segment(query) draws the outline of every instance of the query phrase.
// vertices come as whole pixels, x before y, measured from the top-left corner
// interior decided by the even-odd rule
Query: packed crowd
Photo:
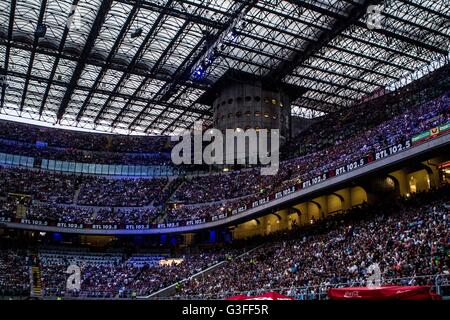
[[[292,140],[282,148],[282,152],[286,157],[291,158],[300,156],[330,147],[341,141],[349,139],[360,132],[366,131],[381,123],[399,115],[438,97],[447,91],[450,85],[448,76],[449,66],[443,68],[396,91],[387,93],[376,98],[364,101],[356,105],[352,106],[351,110],[344,110],[328,114],[302,132],[298,138]]]
[[[75,131],[45,127],[0,120],[0,138],[12,141],[18,141],[36,145],[43,147],[49,146],[53,147],[66,148],[74,150],[84,150],[125,153],[135,153],[158,152],[167,151],[169,140],[168,136],[139,136],[117,135]]]
[[[320,293],[326,293],[328,288],[338,286],[365,285],[369,273],[367,268],[374,263],[379,265],[385,283],[389,283],[390,279],[399,279],[392,283],[407,285],[421,284],[421,276],[432,276],[438,274],[450,275],[449,243],[450,207],[449,186],[437,191],[421,194],[395,202],[391,201],[352,210],[344,215],[317,222],[308,228],[299,229],[288,235],[275,235],[272,240],[267,239],[266,244],[246,256],[233,260],[211,274],[183,283],[176,295],[180,297],[207,298],[224,298],[240,293],[255,293],[275,290],[299,298],[317,298]]]
[[[4,249],[0,249],[0,297],[13,296],[28,296],[30,293],[29,259],[26,251],[22,250]]]
[[[165,200],[165,195],[164,188],[169,181],[165,178],[141,179],[109,179],[101,177],[92,176],[87,179],[84,179],[80,187],[80,192],[78,198],[78,204],[82,205],[103,206],[134,207],[140,207],[150,205],[154,203],[159,204]]]
[[[32,144],[19,141],[9,140],[0,138],[0,153],[19,155],[32,157],[36,158],[56,160],[73,162],[103,164],[123,164],[148,166],[152,165],[157,166],[168,166],[172,164],[169,151],[160,151],[141,153],[129,153],[81,150],[71,148],[49,147],[38,147]]]
[[[0,217],[13,217],[17,206],[15,202],[16,201],[9,201],[3,198],[0,198]]]
[[[114,164],[153,165],[167,166],[171,164],[170,158],[171,142],[167,136],[132,136],[89,133],[42,127],[32,125],[0,120],[0,152],[10,154],[16,154],[38,158],[89,163]]]
[[[134,254],[128,257],[122,253],[91,252],[85,249],[74,250],[55,247],[49,249],[45,248],[40,249],[37,256],[33,253],[36,249],[29,251],[21,249],[0,249],[0,298],[17,296],[26,297],[30,295],[31,273],[31,266],[39,267],[41,277],[42,295],[47,296],[78,296],[96,298],[128,298],[150,294],[203,270],[210,266],[230,257],[239,251],[232,251],[225,253],[221,250],[196,254],[183,255],[173,258],[160,254]],[[67,290],[67,280],[69,276],[67,270],[70,265],[78,265],[81,270],[81,290],[71,289]]]
[[[241,197],[250,194],[254,193],[259,191],[261,176],[257,174],[256,170],[240,171],[232,172],[228,174],[217,174],[193,177],[181,185],[177,190],[173,196],[173,200],[185,203],[190,203],[211,202]]]
[[[72,203],[77,186],[77,177],[70,175],[58,174],[42,171],[32,171],[25,169],[2,167],[0,165],[0,196],[5,196],[9,193],[26,194],[34,197],[34,199],[45,202],[68,204]]]
[[[356,160],[370,153],[400,142],[424,130],[449,121],[450,117],[449,109],[450,99],[448,91],[437,98],[422,104],[415,104],[427,96],[423,91],[431,85],[429,84],[415,91],[410,88],[403,93],[393,93],[394,100],[385,105],[385,100],[367,102],[353,108],[328,115],[295,138],[286,147],[285,157],[297,156],[281,162],[279,172],[274,176],[261,176],[258,168],[190,177],[180,184],[177,190],[167,190],[167,179],[111,179],[93,176],[80,176],[10,168],[0,168],[0,197],[9,193],[30,194],[34,200],[47,203],[113,207],[139,207],[152,205],[159,206],[167,202],[169,196],[172,202],[181,204],[174,209],[167,210],[166,218],[173,220],[184,220],[192,218],[205,218],[230,211],[234,208],[250,204],[255,200],[284,189],[298,182],[307,180],[329,170]],[[84,133],[32,126],[2,121],[0,128],[0,141],[6,140],[29,145],[45,152],[66,152],[80,153],[84,157],[90,157],[86,150],[111,154],[110,160],[118,155],[117,161],[125,154],[145,158],[147,150],[152,154],[162,151],[167,144],[167,137],[139,137]],[[77,210],[67,209],[67,220],[72,221],[74,216],[78,216]],[[104,210],[104,216],[113,221],[114,210]],[[81,217],[93,215],[84,211]],[[369,106],[372,112],[366,112]],[[195,204],[190,207],[183,204]],[[41,213],[49,211],[40,209]],[[53,218],[56,213],[50,213]]]
[[[177,206],[173,208],[169,208],[167,211],[167,214],[165,218],[167,223],[168,222],[187,220],[205,219],[211,216],[212,213],[223,212],[225,211],[225,204],[221,203],[216,203],[212,204],[197,206]]]
[[[75,197],[78,190],[78,195],[77,204],[82,205],[122,207],[138,207],[147,206],[152,204],[159,205],[165,200],[167,196],[164,189],[168,182],[167,178],[154,178],[122,179],[107,178],[91,175],[82,176],[70,174],[65,174],[14,168],[0,166],[0,196],[5,196],[10,193],[23,194],[32,196],[34,200],[48,203],[63,204],[71,204],[75,202]]]
[[[179,257],[174,261],[164,264],[152,262],[135,264],[136,256],[128,259],[122,256],[103,254],[91,255],[61,253],[56,257],[47,253],[40,254],[39,258],[42,276],[43,295],[48,296],[75,296],[103,298],[129,297],[141,296],[150,294],[175,283],[225,259],[224,254],[219,251],[215,253],[192,254]],[[67,268],[70,264],[75,264],[81,267],[81,290],[66,290]]]
[[[440,189],[414,195],[394,201],[390,200],[371,205],[366,204],[343,213],[320,220],[308,226],[298,227],[288,232],[273,234],[247,244],[247,249],[256,248],[243,255],[245,249],[219,248],[204,249],[203,253],[180,256],[166,264],[158,262],[169,257],[160,254],[152,258],[144,254],[126,255],[122,252],[114,253],[92,253],[86,250],[54,249],[39,250],[39,259],[32,262],[40,267],[42,291],[45,296],[75,296],[97,298],[110,298],[144,296],[155,292],[170,285],[176,284],[175,298],[209,299],[224,298],[237,294],[257,294],[269,291],[276,291],[300,299],[316,299],[320,296],[325,297],[328,288],[335,287],[365,285],[370,274],[369,267],[377,263],[381,271],[381,281],[385,284],[394,283],[402,285],[430,284],[436,275],[450,276],[449,242],[450,212],[450,185]],[[0,256],[0,296],[27,296],[30,291],[30,253],[17,249],[2,249]],[[66,290],[67,268],[71,263],[81,267],[81,290]],[[191,276],[222,260],[226,263],[201,277]]]
[[[416,134],[440,124],[450,122],[450,95],[448,93],[439,98],[419,106],[412,108],[405,112],[378,125],[344,140],[336,139],[332,146],[306,155],[282,162],[278,174],[274,176],[261,176],[255,169],[236,172],[211,175],[207,176],[195,177],[183,183],[174,196],[173,200],[188,203],[200,203],[216,201],[246,196],[246,198],[227,202],[225,206],[226,211],[239,206],[244,203],[248,204],[271,193],[282,190],[298,181],[304,181],[317,176],[329,170],[349,163],[377,150],[381,150],[389,146],[400,143]],[[196,215],[200,207],[196,206],[189,212],[189,207],[181,207],[180,213],[181,217]],[[209,210],[210,216],[220,214],[218,210],[221,206],[215,206],[215,211]],[[303,137],[317,136],[312,132]],[[176,212],[172,211],[171,215],[176,218]],[[357,122],[357,118],[352,121]]]
[[[243,205],[283,189],[298,182],[307,180],[329,170],[351,162],[373,152],[401,142],[406,138],[442,123],[450,121],[450,98],[448,92],[439,98],[419,106],[414,106],[394,117],[346,139],[340,139],[338,132],[348,131],[353,132],[359,117],[346,121],[349,126],[338,126],[336,131],[328,132],[330,136],[336,136],[332,145],[314,152],[308,150],[308,154],[281,163],[278,174],[274,176],[260,176],[258,169],[247,169],[233,172],[192,177],[184,181],[173,194],[172,201],[187,204],[200,204],[191,207],[183,205],[168,210],[166,218],[174,221],[210,217]],[[168,180],[164,178],[152,179],[111,179],[95,176],[79,176],[11,168],[0,168],[0,179],[5,182],[0,185],[0,194],[15,193],[31,194],[35,200],[48,203],[70,204],[75,202],[79,205],[116,207],[139,207],[152,205],[160,207],[174,190],[165,190]],[[299,141],[319,136],[313,130],[298,137]],[[108,221],[117,220],[113,217],[116,212],[111,210],[105,210],[102,216],[108,217]],[[79,214],[71,209],[66,212],[69,221],[73,221],[73,217]],[[87,215],[92,218],[92,214],[83,212],[81,220]],[[130,221],[141,220],[134,214]],[[332,127],[325,121],[323,127]],[[40,210],[41,214],[50,210]],[[142,220],[147,221],[148,214]],[[150,217],[157,213],[152,211]],[[78,189],[78,197],[74,196]],[[118,217],[119,222],[124,220]]]
[[[97,207],[68,206],[43,203],[36,203],[28,206],[20,217],[37,221],[42,221],[60,223],[65,223],[83,225],[90,225],[94,224],[105,225],[140,225],[151,224],[161,213],[160,209],[153,207],[125,208]],[[17,217],[17,207],[14,201],[4,201],[0,200],[0,217],[13,218]]]

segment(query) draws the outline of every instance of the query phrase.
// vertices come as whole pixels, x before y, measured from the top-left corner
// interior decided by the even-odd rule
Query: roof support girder
[[[286,76],[290,74],[299,66],[310,57],[322,48],[327,45],[347,28],[359,20],[366,12],[369,5],[378,3],[381,1],[365,0],[358,6],[354,6],[347,17],[339,15],[333,17],[337,19],[335,24],[329,32],[324,32],[319,36],[318,40],[310,43],[302,53],[294,53],[288,62],[284,62],[278,65],[278,67],[267,74],[266,81],[279,82]],[[327,9],[327,13],[323,14],[331,14]]]
[[[44,54],[50,56],[66,60],[71,61],[77,62],[80,58],[63,52],[59,53],[55,50],[46,48],[38,45],[36,49],[36,53]],[[139,69],[135,68],[129,71],[130,75],[135,75],[144,77],[148,76],[153,79],[162,81],[166,82],[171,81],[171,77],[165,74],[155,73],[157,74],[150,75],[148,71],[142,71]],[[31,51],[32,49],[29,44],[20,42],[12,41],[10,47],[27,51]],[[88,58],[86,63],[98,67],[103,67],[106,62],[92,58]],[[110,64],[110,69],[116,71],[127,72],[127,67],[116,64]],[[188,85],[198,89],[206,90],[208,86],[202,83],[194,82],[190,82]],[[0,45],[8,46],[8,42],[6,38],[0,37]]]
[[[211,46],[214,46],[221,36],[227,36],[222,33],[226,33],[234,25],[235,25],[240,16],[245,15],[257,2],[257,0],[245,0],[247,1],[242,1],[238,8],[236,8],[220,31],[216,33],[210,43],[209,47],[205,46],[190,64],[186,67],[182,73],[178,73],[176,78],[174,82],[170,84],[169,88],[166,91],[161,98],[163,100],[167,100],[170,96],[176,86],[190,77],[192,69],[200,63],[200,60],[204,58],[203,56],[211,49]],[[158,121],[159,117],[156,117],[150,124],[146,129],[146,132]],[[178,117],[174,119],[173,123],[175,123],[185,113],[181,113]],[[167,110],[166,108],[161,114],[165,113]],[[187,62],[187,59],[183,63]]]
[[[43,96],[39,112],[40,116],[42,114],[49,94],[50,88],[50,84],[54,77],[60,60],[61,55],[57,55],[55,58],[49,78],[49,83],[47,86]],[[59,46],[58,51],[59,54],[63,51],[70,27],[70,25],[66,24],[65,27]],[[72,7],[76,6],[78,4],[79,0],[73,0],[72,3]],[[34,47],[34,52],[36,49],[36,47]]]
[[[212,113],[210,111],[199,109],[188,109],[188,107],[182,105],[164,102],[164,101],[155,100],[141,97],[134,97],[133,100],[147,103],[149,100],[165,107],[169,106],[175,109],[184,111],[186,110],[191,111],[194,113],[202,114],[208,116],[212,116]],[[119,98],[126,99],[130,99],[132,96],[128,94],[118,92],[116,93],[98,88],[97,92],[100,94],[109,96],[109,94]],[[54,84],[66,88],[68,87],[68,83],[54,79],[49,83],[50,85]],[[41,82],[48,82],[49,80],[45,78],[34,75],[30,75],[30,80]],[[27,75],[20,73],[13,71],[9,71],[8,74],[12,76],[25,79]],[[74,91],[77,90],[82,91],[89,92],[90,87],[88,87],[77,84]]]
[[[110,9],[113,0],[103,0],[97,13],[92,27],[86,42],[84,45],[81,56],[73,73],[66,93],[65,93],[58,111],[57,118],[59,122],[61,120],[67,107],[69,103],[75,87],[87,62],[87,59],[90,53],[95,41],[100,33],[101,27],[105,19],[107,13]]]
[[[144,40],[134,55],[131,61],[127,67],[127,71],[123,73],[121,77],[115,86],[112,92],[118,92],[123,85],[124,81],[128,79],[130,75],[128,71],[134,68],[140,60],[142,56],[146,51],[153,41],[156,33],[158,29],[164,23],[166,16],[166,11],[162,11],[158,16],[152,25]],[[111,98],[109,97],[105,102],[95,117],[94,122],[98,122],[106,108],[107,108],[110,102]],[[140,88],[146,80],[153,74],[155,73],[155,65],[153,65],[150,72],[145,78],[140,85]],[[172,5],[173,0],[169,0],[165,7],[168,8]],[[127,101],[125,108],[130,101]],[[161,54],[160,58],[163,56]],[[134,96],[137,91],[135,91]]]
[[[35,50],[38,42],[38,38],[35,34],[34,36],[33,45],[33,49],[32,49],[28,66],[27,75],[25,82],[20,104],[20,112],[22,112],[24,105],[27,93],[30,77],[32,70],[33,67],[36,50]],[[38,25],[42,23],[44,16],[46,10],[47,0],[42,0],[39,13],[37,24]]]
[[[0,113],[2,109],[3,111],[4,106],[5,98],[7,83],[7,77],[9,65],[9,60],[11,47],[12,35],[13,30],[16,5],[17,0],[11,0],[10,12],[9,17],[9,21],[7,39],[4,66],[4,71],[3,69],[4,75],[0,74],[0,77],[3,77],[1,84],[2,85],[1,90]]]
[[[94,83],[82,105],[79,110],[76,118],[78,122],[89,104],[94,93],[97,89],[104,75],[109,68],[111,62],[129,30],[132,22],[137,14],[139,9],[136,2],[129,14],[118,35],[109,53],[105,63],[102,67],[99,73],[96,78]]]

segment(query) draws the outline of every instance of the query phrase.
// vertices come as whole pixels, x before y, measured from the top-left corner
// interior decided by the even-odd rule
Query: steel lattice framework
[[[210,107],[197,102],[198,98],[231,68],[251,73],[273,83],[282,82],[308,89],[294,102],[294,108],[303,107],[320,112],[328,112],[351,106],[364,97],[436,61],[448,64],[450,29],[450,0],[400,0],[384,1],[350,0],[136,0],[1,0],[0,5],[0,61],[2,77],[0,113],[65,125],[114,132],[143,132],[151,134],[177,133],[199,119],[211,121]],[[381,28],[371,29],[367,27],[369,5],[381,5]],[[212,51],[215,57],[208,62],[201,79],[193,77],[193,72]],[[46,25],[45,36],[35,35],[37,25]]]

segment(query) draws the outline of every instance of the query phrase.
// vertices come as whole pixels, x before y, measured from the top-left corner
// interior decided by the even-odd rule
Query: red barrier
[[[388,286],[384,287],[354,287],[330,289],[328,292],[328,297],[333,300],[442,300],[439,295],[432,293],[429,286]]]

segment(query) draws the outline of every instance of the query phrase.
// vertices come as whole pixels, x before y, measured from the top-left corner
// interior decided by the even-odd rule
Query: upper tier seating
[[[450,224],[450,195],[448,186],[440,190],[416,195],[409,199],[403,199],[397,202],[391,200],[371,206],[367,205],[316,223],[309,227],[294,231],[287,235],[277,234],[265,240],[265,245],[248,255],[225,264],[211,274],[184,283],[177,295],[181,297],[208,298],[212,299],[223,298],[252,291],[251,295],[274,290],[301,299],[318,299],[320,293],[322,300],[330,287],[365,286],[368,275],[368,267],[375,262],[379,265],[385,284],[391,283],[406,285],[428,284],[438,274],[447,275],[446,281],[450,280],[450,259],[448,253],[448,232]]]

